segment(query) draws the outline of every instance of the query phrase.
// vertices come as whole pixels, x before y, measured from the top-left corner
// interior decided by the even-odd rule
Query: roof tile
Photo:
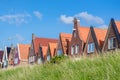
[[[78,28],[79,36],[82,41],[86,42],[87,38],[90,28],[89,27],[79,26]]]
[[[49,43],[50,53],[51,53],[51,57],[54,57],[57,45],[57,43]]]
[[[41,45],[42,46],[48,46],[49,41],[50,42],[55,43],[59,40],[55,39],[45,38],[40,38],[36,37],[33,41],[34,44],[35,54],[37,54],[39,50],[39,46]]]
[[[120,21],[115,21],[115,23],[117,27],[119,34],[120,32]]]
[[[63,45],[61,45],[63,49],[64,54],[66,54],[66,51],[68,47],[67,46],[68,42],[66,41],[69,41],[70,43],[72,36],[72,34],[64,33],[60,33],[61,43]]]
[[[107,31],[107,29],[94,28],[94,29],[98,43],[98,45],[102,48],[105,38]]]
[[[19,49],[20,53],[19,52],[20,56],[20,60],[28,60],[28,57],[30,45],[28,44],[20,44],[18,45]]]

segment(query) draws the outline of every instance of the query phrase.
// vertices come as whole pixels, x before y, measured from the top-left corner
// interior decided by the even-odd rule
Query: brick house
[[[78,55],[83,55],[84,48],[86,43],[87,38],[90,28],[88,27],[80,26],[79,19],[78,21],[75,17],[74,19],[73,23],[74,21],[74,26],[72,34],[72,38],[70,44],[69,51],[69,55],[75,55],[73,56]]]
[[[72,34],[64,33],[60,33],[57,47],[56,54],[56,55],[60,55],[65,54],[63,55],[68,55],[69,51],[70,41],[71,43]]]
[[[9,55],[9,65],[14,66],[14,65],[18,65],[19,63],[19,59],[18,48],[13,46],[12,44],[11,49]]]
[[[84,55],[89,55],[98,53],[102,53],[101,52],[105,38],[105,34],[106,36],[107,29],[96,28],[90,27],[90,28],[87,38],[84,50]]]
[[[42,38],[36,37],[33,33],[32,36],[32,41],[29,54],[29,62],[30,64],[35,63],[40,64],[42,61],[43,63],[46,58],[46,52],[47,54],[46,50],[47,52],[48,43],[51,43],[49,42],[53,43],[57,43],[58,40],[57,39],[47,38]],[[43,57],[43,55],[44,55],[44,56]]]
[[[120,48],[120,21],[116,21],[113,19],[111,19],[108,29],[106,34],[105,41],[103,45],[102,52],[113,50]]]

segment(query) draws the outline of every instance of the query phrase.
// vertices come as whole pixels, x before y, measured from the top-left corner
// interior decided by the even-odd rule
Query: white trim
[[[73,55],[75,50],[74,51],[75,47],[73,46],[71,46],[71,55]]]

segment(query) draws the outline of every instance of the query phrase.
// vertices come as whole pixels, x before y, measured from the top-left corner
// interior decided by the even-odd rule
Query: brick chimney
[[[76,28],[80,26],[80,20],[79,20],[76,18],[75,17],[73,21],[74,23],[74,29],[72,30],[74,30],[78,29]]]
[[[35,34],[33,32],[32,34],[32,40],[36,39],[35,38]]]

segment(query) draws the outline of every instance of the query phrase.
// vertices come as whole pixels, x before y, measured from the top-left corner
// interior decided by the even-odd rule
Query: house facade
[[[9,57],[11,49],[11,47],[9,47],[5,46],[3,57],[3,68],[7,68],[9,64]]]
[[[96,28],[90,27],[90,28],[86,42],[84,50],[84,55],[90,55],[95,54],[93,55],[100,53],[101,53],[101,52],[105,38],[105,37],[107,30],[107,29]],[[101,33],[102,33],[102,34],[101,35]]]
[[[30,58],[28,58],[30,47],[30,45],[28,44],[19,44],[17,45],[18,49],[18,53],[19,59],[16,58],[15,60],[16,60],[15,64],[16,62],[17,64],[18,60],[20,65],[24,65],[28,64],[28,59]]]
[[[116,21],[113,19],[111,19],[108,29],[106,35],[104,43],[102,50],[102,52],[113,50],[120,48],[120,21]]]
[[[11,46],[11,48],[9,56],[9,65],[14,66],[19,64],[19,58],[18,51],[17,47]]]
[[[86,42],[89,31],[90,28],[88,27],[80,26],[79,19],[78,21],[75,17],[74,19],[74,25],[72,35],[72,37],[69,49],[69,55],[75,56],[79,55],[83,55],[84,49]]]
[[[64,33],[60,33],[57,47],[56,55],[59,55],[57,56],[62,55],[68,55],[69,51],[70,44],[72,36],[72,34]]]

